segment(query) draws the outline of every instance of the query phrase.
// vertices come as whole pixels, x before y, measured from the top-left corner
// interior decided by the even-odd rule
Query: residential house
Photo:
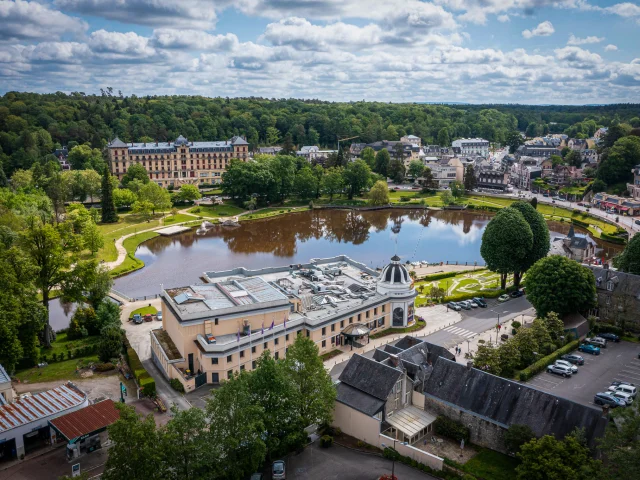
[[[366,145],[372,148],[376,153],[383,149],[387,149],[392,159],[396,158],[398,145],[402,146],[403,154],[403,162],[406,168],[411,161],[420,159],[421,148],[417,145],[404,143],[400,141],[391,141],[384,140],[368,144]]]
[[[513,163],[509,172],[511,184],[521,189],[531,189],[533,180],[542,176],[541,160],[531,157],[520,156],[518,161]]]
[[[571,150],[580,151],[582,151],[588,149],[588,144],[586,139],[576,139],[572,138],[568,140],[567,145]]]
[[[455,153],[453,147],[442,147],[438,145],[425,145],[422,149],[426,156],[433,156],[438,158],[442,158],[446,156],[451,157],[455,156]],[[458,154],[460,153],[458,150]]]
[[[421,141],[420,137],[413,135],[406,135],[402,137],[401,136],[400,141],[403,143],[414,145],[421,146]]]
[[[560,155],[560,150],[556,147],[552,145],[520,145],[516,151],[516,157],[520,158],[524,156],[544,158],[548,158],[552,155]]]
[[[492,189],[504,191],[508,188],[509,175],[506,169],[495,170],[490,168],[481,168],[476,171],[477,179],[476,187],[483,189]]]
[[[359,158],[360,158],[362,151],[367,147],[367,143],[352,143],[349,149],[350,161],[354,161]]]
[[[582,179],[582,170],[573,166],[561,165],[557,165],[549,171],[544,170],[542,175],[549,184],[561,187],[571,185],[572,183]]]
[[[632,170],[633,177],[633,181],[631,184],[627,184],[627,189],[631,197],[635,200],[640,201],[640,164],[635,166]]]
[[[307,161],[311,162],[319,153],[321,149],[317,146],[303,146],[300,150],[296,152],[296,156],[300,157],[304,157]]]
[[[601,266],[590,266],[596,281],[596,292],[598,304],[592,313],[596,315],[600,322],[608,323],[640,333],[640,276],[610,269],[606,263]]]
[[[597,140],[601,140],[606,134],[608,130],[608,128],[606,127],[600,127],[594,134],[594,138]]]
[[[258,154],[267,155],[272,155],[274,156],[278,154],[278,153],[282,151],[282,147],[276,146],[273,146],[269,147],[259,147],[257,152]]]
[[[576,233],[572,224],[566,237],[556,237],[552,240],[549,255],[561,255],[581,263],[594,263],[597,251],[599,250],[594,240],[588,235]]]
[[[449,187],[452,182],[457,181],[462,182],[464,177],[464,167],[459,158],[454,157],[449,159],[445,158],[440,159],[438,162],[426,164],[431,170],[435,181],[440,188]],[[422,176],[417,179],[417,183],[424,184],[425,179]]]
[[[595,149],[588,149],[590,148],[580,151],[582,162],[582,168],[589,166],[596,167],[598,163],[599,159],[599,155]]]
[[[460,148],[460,154],[465,155],[477,155],[485,158],[489,156],[489,141],[484,139],[478,138],[464,138],[452,141],[452,148]]]
[[[57,157],[60,164],[62,170],[70,170],[71,168],[70,164],[68,162],[68,158],[69,152],[67,148],[68,147],[63,147],[60,149],[56,149],[53,154],[53,155]]]
[[[617,213],[621,215],[627,215],[631,216],[640,215],[640,198],[638,201],[634,198],[621,197],[601,192],[596,194],[595,194],[592,200],[592,204],[602,210],[604,210]]]

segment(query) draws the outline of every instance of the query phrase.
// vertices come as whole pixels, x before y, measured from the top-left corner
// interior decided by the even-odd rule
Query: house
[[[582,162],[582,166],[596,166],[599,160],[599,156],[596,150],[588,148],[580,151]]]
[[[513,163],[509,172],[511,184],[522,189],[531,189],[533,180],[542,176],[543,170],[541,166],[542,162],[537,158],[521,156],[518,161]]]
[[[608,130],[608,128],[606,127],[600,127],[594,134],[594,138],[597,140],[599,140],[603,138],[606,134]]]
[[[13,402],[15,397],[15,393],[12,387],[11,380],[5,369],[0,364],[0,406]]]
[[[598,438],[603,435],[608,421],[601,410],[580,404],[536,389],[531,386],[496,376],[472,367],[472,361],[465,365],[443,357],[438,357],[424,387],[425,406],[424,410],[436,416],[441,415],[456,421],[468,427],[470,431],[470,440],[473,444],[504,452],[505,448],[503,438],[505,433],[511,425],[527,425],[532,429],[536,436],[551,435],[561,439],[576,428],[583,428],[588,445],[592,448],[596,447]]]
[[[274,146],[270,147],[259,147],[257,152],[258,154],[269,155],[276,155],[280,152],[282,151],[282,147],[277,146]]]
[[[611,195],[603,192],[595,194],[592,200],[592,204],[602,210],[613,212],[623,215],[635,216],[640,214],[640,201],[633,198],[620,197],[615,195]]]
[[[590,266],[596,281],[596,292],[598,304],[592,313],[598,317],[599,321],[611,324],[640,333],[640,276],[610,269],[607,264],[600,266]]]
[[[635,166],[632,170],[633,177],[633,181],[631,184],[627,184],[627,189],[631,197],[635,200],[640,201],[640,164]]]
[[[556,237],[552,240],[549,255],[560,255],[582,263],[592,263],[595,259],[596,254],[599,250],[596,243],[590,236],[576,233],[572,224],[566,237]]]
[[[310,162],[316,158],[320,151],[320,148],[317,146],[303,146],[300,150],[296,152],[296,156],[300,157],[304,157],[306,160]]]
[[[360,158],[362,151],[367,147],[367,143],[352,143],[349,149],[350,160],[354,161],[359,158]]]
[[[367,144],[367,147],[371,147],[376,153],[383,149],[387,149],[392,159],[396,157],[398,148],[402,148],[403,162],[406,168],[412,160],[418,160],[420,157],[421,149],[419,145],[415,144],[408,144],[401,141],[391,141],[384,140]]]
[[[452,146],[454,149],[459,148],[461,155],[477,155],[485,158],[489,156],[489,141],[484,139],[478,138],[464,138],[452,141]]]
[[[533,157],[548,158],[552,155],[560,155],[560,150],[556,147],[552,145],[522,145],[517,148],[515,155],[518,158],[525,156]]]
[[[582,151],[588,149],[588,145],[587,140],[583,139],[575,139],[573,138],[568,140],[567,145],[571,150],[578,151]]]
[[[68,158],[69,152],[66,146],[61,148],[54,151],[53,155],[57,157],[60,164],[62,170],[70,170],[71,168],[70,164],[68,162]]]
[[[433,175],[434,181],[440,188],[449,186],[452,182],[457,181],[462,182],[464,174],[464,167],[460,159],[456,157],[450,158],[442,158],[438,162],[426,164],[431,170]],[[426,182],[422,176],[415,180],[422,185]]]
[[[414,145],[421,146],[421,141],[420,137],[413,135],[406,135],[402,137],[401,136],[400,141],[403,143]]]
[[[477,180],[476,187],[484,189],[494,189],[503,191],[507,189],[508,185],[509,177],[507,170],[503,169],[496,170],[489,168],[480,168],[477,172]]]

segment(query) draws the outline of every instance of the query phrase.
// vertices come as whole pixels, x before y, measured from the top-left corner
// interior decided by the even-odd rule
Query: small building
[[[12,403],[15,397],[15,393],[12,387],[11,381],[10,377],[2,365],[0,365],[0,406]]]
[[[50,432],[49,421],[57,417],[82,408],[88,405],[87,395],[72,383],[68,383],[47,391],[30,395],[24,395],[13,403],[0,406],[0,459],[20,458],[41,447],[50,443]]]
[[[48,425],[52,428],[51,435],[52,444],[55,444],[61,437],[67,441],[66,455],[69,461],[101,447],[107,437],[106,433],[107,427],[119,420],[119,412],[115,407],[113,400],[107,399],[50,420]]]
[[[516,157],[519,158],[523,156],[535,157],[540,158],[548,158],[552,155],[560,155],[560,150],[556,147],[552,145],[533,144],[531,145],[521,145],[516,151]]]
[[[592,263],[595,259],[598,248],[594,240],[588,235],[576,233],[572,224],[566,237],[555,237],[552,241],[549,255],[560,255],[582,263]]]
[[[640,200],[636,200],[632,198],[622,197],[608,194],[603,192],[600,192],[595,194],[592,200],[592,204],[602,210],[608,211],[622,215],[626,215],[633,216],[640,215]]]
[[[504,191],[508,186],[509,176],[506,169],[495,170],[490,168],[479,168],[477,174],[477,180],[476,187],[483,189],[492,189]]]
[[[452,147],[455,149],[460,148],[459,153],[464,156],[472,155],[476,155],[485,158],[489,156],[489,148],[490,144],[489,141],[481,138],[464,138],[452,141]]]
[[[589,266],[594,274],[596,283],[597,306],[592,313],[598,317],[601,322],[610,324],[629,329],[636,332],[640,332],[640,276],[610,269],[606,263],[602,266]]]
[[[272,146],[270,147],[259,147],[257,152],[258,154],[267,155],[272,155],[274,156],[278,154],[282,151],[282,147],[276,146]]]
[[[413,135],[406,135],[402,137],[401,136],[400,141],[403,143],[421,146],[421,138],[417,136]]]
[[[636,201],[640,201],[640,164],[635,166],[632,170],[633,177],[633,181],[631,184],[627,184],[627,189],[631,197]]]

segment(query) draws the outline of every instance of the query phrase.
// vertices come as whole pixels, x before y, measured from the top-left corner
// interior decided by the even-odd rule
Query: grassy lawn
[[[99,363],[98,355],[93,355],[85,357],[52,363],[45,367],[41,368],[36,367],[20,371],[14,376],[22,382],[27,382],[31,383],[61,380],[74,380],[76,377],[76,369],[87,365],[92,362]]]
[[[156,315],[158,311],[155,307],[151,306],[145,306],[147,307],[142,307],[133,311],[128,318],[132,319],[135,314],[139,314],[144,317],[147,314]]]
[[[144,267],[144,262],[143,262],[135,257],[135,251],[140,244],[145,241],[158,236],[157,232],[144,232],[128,238],[124,240],[123,245],[127,251],[127,255],[124,260],[123,263],[116,268],[110,271],[111,276],[115,277]]]
[[[516,478],[515,469],[519,463],[517,459],[489,449],[482,449],[478,454],[462,466],[463,470],[479,479],[490,480],[510,480]]]
[[[152,228],[161,226],[161,218],[159,214],[148,222],[144,220],[140,215],[121,215],[118,223],[112,224],[99,224],[98,227],[104,239],[104,247],[98,251],[97,259],[107,262],[115,261],[117,258],[117,251],[114,244],[115,240],[125,235]]]
[[[246,214],[239,217],[240,221],[252,220],[271,217],[282,215],[293,212],[299,212],[309,210],[309,207],[288,208],[290,207],[273,207],[271,208],[266,208],[258,210],[251,214]]]
[[[244,212],[245,210],[236,206],[228,204],[223,205],[219,205],[207,206],[205,205],[189,209],[188,212],[199,216],[213,218],[220,217],[235,216],[240,214]]]
[[[163,222],[164,225],[173,225],[173,224],[185,222],[190,221],[195,219],[192,215],[188,215],[179,213],[175,215],[176,216],[171,215],[165,218]]]
[[[61,353],[66,356],[68,351],[72,351],[79,348],[83,348],[98,343],[101,337],[97,336],[90,336],[74,340],[68,340],[66,332],[56,334],[56,340],[52,342],[51,349],[47,349],[41,348],[41,355],[45,355],[49,358],[51,358],[53,354],[60,355]]]

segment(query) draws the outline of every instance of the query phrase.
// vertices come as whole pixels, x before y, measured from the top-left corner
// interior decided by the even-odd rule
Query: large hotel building
[[[151,180],[164,187],[172,185],[178,187],[182,184],[211,184],[220,183],[222,174],[231,160],[235,158],[245,161],[249,158],[248,143],[243,137],[235,136],[229,140],[208,142],[191,142],[181,136],[173,142],[134,143],[127,144],[116,138],[107,145],[111,169],[111,173],[121,179],[131,165],[139,162],[147,171]]]
[[[151,331],[151,349],[153,361],[168,379],[178,378],[188,392],[204,384],[216,384],[231,377],[235,372],[254,369],[259,356],[267,349],[277,359],[283,359],[297,335],[305,335],[315,342],[321,355],[337,348],[347,350],[367,343],[370,335],[392,327],[403,327],[413,324],[416,292],[408,272],[396,255],[380,273],[345,256],[326,259],[315,259],[308,263],[252,270],[242,268],[226,271],[203,273],[205,283],[163,290],[161,294],[162,304],[162,327]]]

